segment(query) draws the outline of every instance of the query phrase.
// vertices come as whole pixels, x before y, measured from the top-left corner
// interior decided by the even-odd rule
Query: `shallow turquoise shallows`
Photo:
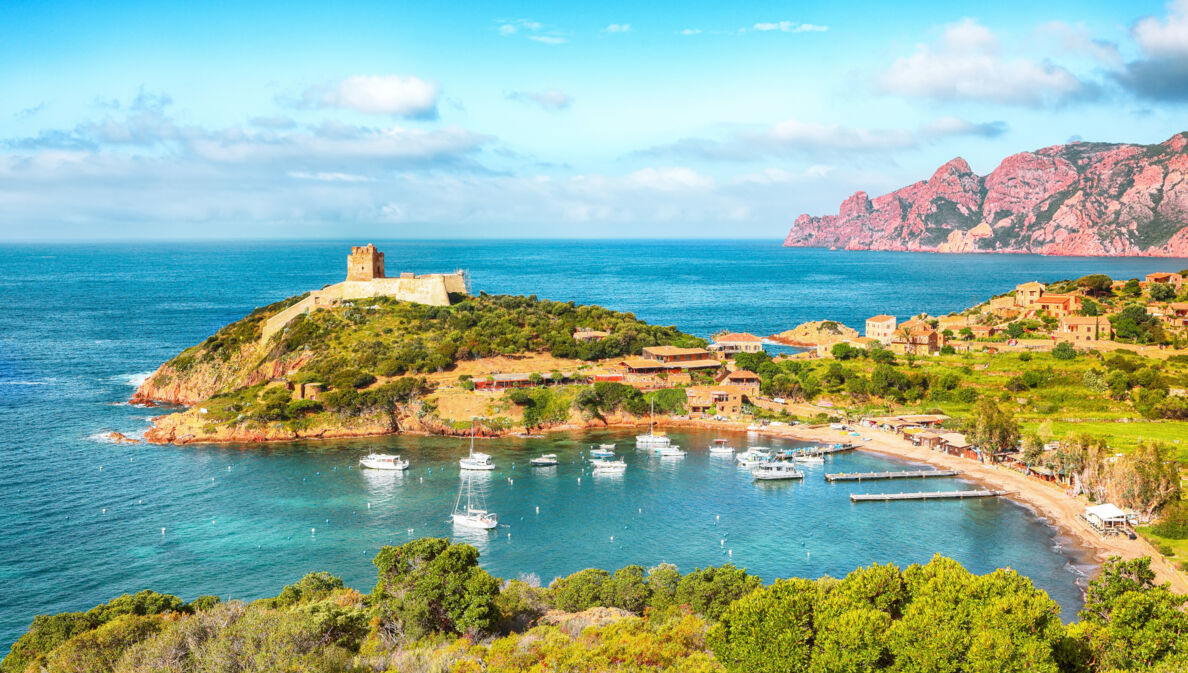
[[[35,614],[84,609],[121,593],[150,588],[191,598],[207,592],[241,599],[270,595],[310,570],[327,570],[365,591],[375,582],[370,561],[380,546],[420,536],[453,534],[446,521],[457,497],[463,440],[400,438],[267,446],[154,446],[105,444],[102,432],[142,432],[155,410],[126,406],[134,384],[163,361],[254,308],[343,277],[349,242],[0,246],[0,642],[11,644]],[[968,488],[958,480],[938,479],[922,483],[826,484],[821,472],[880,469],[901,463],[861,452],[835,457],[823,468],[810,468],[802,484],[754,484],[746,473],[704,451],[714,434],[674,434],[690,452],[686,459],[660,459],[632,448],[626,432],[481,442],[498,464],[480,488],[503,524],[495,532],[457,537],[476,543],[490,572],[506,577],[532,572],[543,581],[584,568],[674,562],[683,570],[730,561],[764,577],[838,575],[870,562],[921,563],[936,553],[951,555],[978,573],[1009,566],[1026,574],[1061,603],[1068,619],[1079,604],[1080,556],[1028,510],[1007,500],[850,504],[849,492]],[[787,249],[758,242],[576,242],[376,243],[386,252],[389,272],[468,269],[475,290],[597,303],[704,336],[723,328],[769,334],[811,319],[834,318],[856,327],[869,314],[943,313],[970,305],[1022,282],[1105,272],[1121,279],[1188,266],[1188,260],[1156,260],[858,253]],[[581,460],[591,443],[614,441],[630,465],[623,476],[594,476]],[[356,460],[374,446],[398,450],[413,462],[405,475],[360,472]],[[559,453],[560,467],[530,470],[527,459],[541,452]],[[735,443],[780,444],[736,434]]]

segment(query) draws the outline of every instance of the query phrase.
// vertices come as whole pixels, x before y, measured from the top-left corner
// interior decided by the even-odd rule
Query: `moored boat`
[[[626,462],[620,459],[621,460],[598,460],[592,461],[594,472],[615,472],[624,471],[627,466]]]
[[[751,447],[745,451],[736,455],[736,461],[740,467],[750,468],[761,464],[771,460],[771,455],[769,450],[761,447]]]
[[[530,459],[529,464],[534,467],[540,467],[555,466],[559,464],[556,454],[549,453]]]
[[[597,458],[612,458],[616,455],[613,449],[614,445],[612,444],[607,449],[607,445],[601,445],[590,450],[590,456]]]
[[[636,435],[636,447],[645,448],[659,449],[671,446],[671,441],[665,434],[657,434],[654,430],[654,398],[651,402],[651,408],[649,424],[649,432],[646,434]]]
[[[400,457],[399,455],[370,453],[359,461],[362,466],[366,468],[382,470],[404,470],[409,468],[409,461]]]
[[[715,439],[709,448],[709,453],[722,455],[733,454],[735,450],[732,446],[729,445],[728,440],[724,439]]]
[[[458,460],[461,470],[489,471],[494,469],[494,464],[491,457],[487,454],[474,451],[474,429],[472,423],[472,432],[469,452],[468,456]]]
[[[461,487],[451,519],[454,525],[471,528],[492,529],[498,526],[497,514],[487,511],[483,506],[476,506],[475,500],[482,500],[474,496],[471,484],[471,480],[468,476]],[[467,503],[464,509],[461,505],[462,493],[465,492]]]
[[[751,472],[755,480],[776,480],[799,479],[804,477],[804,473],[799,470],[793,462],[783,461],[771,461],[752,467]]]
[[[660,457],[684,457],[687,452],[676,446],[671,445],[657,449],[656,452]]]

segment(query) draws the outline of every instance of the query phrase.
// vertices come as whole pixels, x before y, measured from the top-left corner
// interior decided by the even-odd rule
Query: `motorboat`
[[[497,514],[488,511],[481,505],[481,494],[477,498],[473,492],[471,479],[468,475],[461,487],[451,519],[454,525],[471,528],[486,529],[495,529],[498,525]],[[461,504],[462,496],[465,491],[467,503],[464,509]]]
[[[596,458],[612,458],[616,455],[613,449],[614,445],[612,444],[607,449],[607,445],[601,445],[590,450],[590,456]]]
[[[646,448],[659,449],[671,446],[671,440],[665,434],[656,434],[654,430],[654,397],[651,401],[651,407],[649,425],[649,434],[636,435],[636,445],[640,448]]]
[[[771,460],[771,455],[769,450],[761,447],[752,447],[736,455],[736,461],[740,467],[750,468],[767,462]]]
[[[683,457],[686,455],[686,451],[682,450],[677,446],[669,446],[663,447],[656,450],[657,455],[661,457]]]
[[[732,446],[729,445],[728,440],[722,439],[715,439],[709,448],[709,453],[722,455],[733,454],[735,450]]]
[[[529,464],[533,467],[542,467],[555,466],[559,464],[556,454],[548,453],[550,454],[543,454],[538,457],[530,459]]]
[[[825,461],[824,456],[801,453],[793,456],[793,461],[800,464],[813,465],[824,465]]]
[[[402,458],[398,455],[382,454],[372,452],[359,461],[362,466],[366,468],[382,470],[407,470],[410,464],[408,460]]]
[[[592,461],[594,472],[619,472],[624,471],[627,467],[626,461],[621,460],[598,460]]]
[[[490,455],[480,452],[474,451],[474,428],[472,423],[472,432],[469,453],[467,457],[460,459],[459,464],[462,470],[489,471],[494,470],[495,466]]]
[[[772,461],[760,464],[751,468],[752,477],[757,480],[777,480],[800,479],[804,477],[804,473],[797,468],[795,463],[786,461]]]

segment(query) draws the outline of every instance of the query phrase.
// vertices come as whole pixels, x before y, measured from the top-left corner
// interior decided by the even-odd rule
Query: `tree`
[[[809,670],[812,649],[814,604],[816,597],[816,588],[812,581],[798,578],[777,580],[769,587],[757,590],[733,603],[707,635],[707,644],[727,670],[739,673],[791,673]]]
[[[1157,318],[1148,314],[1141,304],[1133,303],[1128,305],[1117,314],[1109,318],[1116,338],[1122,340],[1129,340],[1142,343],[1158,342],[1164,340],[1164,332]]]
[[[1134,297],[1141,295],[1141,287],[1138,279],[1131,278],[1125,283],[1122,289],[1123,294]]]
[[[1098,670],[1184,670],[1188,665],[1188,616],[1182,611],[1187,597],[1174,595],[1166,585],[1156,586],[1148,557],[1125,561],[1115,556],[1107,560],[1099,577],[1090,582],[1085,604],[1079,615],[1083,621],[1075,625],[1070,633],[1085,650],[1084,658],[1096,662]]]
[[[1035,433],[1030,433],[1023,438],[1023,456],[1024,460],[1029,466],[1038,464],[1043,454],[1044,448],[1044,444],[1041,438]]]
[[[971,442],[982,449],[995,453],[1010,450],[1016,447],[1020,432],[1018,423],[1010,411],[1002,408],[990,398],[982,398],[976,404],[969,420],[967,433]]]
[[[1136,449],[1116,465],[1115,479],[1122,504],[1137,508],[1149,516],[1167,503],[1177,501],[1180,496],[1180,482],[1179,465],[1168,446],[1152,442],[1140,442]]]
[[[1008,337],[1015,339],[1022,337],[1025,332],[1024,326],[1018,322],[1013,322],[1008,324],[1005,331]]]
[[[1071,360],[1076,358],[1077,352],[1073,346],[1067,342],[1059,342],[1053,349],[1051,354],[1055,359],[1062,360]]]
[[[1080,287],[1089,295],[1100,296],[1107,295],[1112,292],[1112,280],[1109,276],[1102,274],[1094,274],[1080,277],[1075,283]]]
[[[1081,315],[1086,316],[1093,317],[1102,315],[1102,310],[1101,305],[1091,299],[1085,298],[1082,303]]]
[[[847,360],[859,357],[862,351],[844,342],[834,344],[830,351],[833,357],[839,360]]]
[[[718,567],[698,568],[681,578],[676,590],[676,603],[682,605],[688,605],[693,611],[710,619],[718,619],[733,602],[750,593],[761,585],[760,579],[730,564]]]
[[[604,588],[611,578],[611,574],[602,569],[588,568],[556,580],[551,587],[553,591],[555,604],[559,609],[571,612],[579,612],[590,608],[603,606],[605,592]]]
[[[478,565],[479,551],[471,545],[450,543],[447,539],[422,538],[397,547],[384,546],[373,561],[378,571],[378,581],[371,599],[378,609],[381,623],[380,631],[390,643],[415,640],[431,633],[478,633],[489,629],[499,617],[493,600],[499,592],[499,582]]]
[[[1153,283],[1148,287],[1148,292],[1152,300],[1161,302],[1173,300],[1176,295],[1175,289],[1171,285],[1164,283]]]

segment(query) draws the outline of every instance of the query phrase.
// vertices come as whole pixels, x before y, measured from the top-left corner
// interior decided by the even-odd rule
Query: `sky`
[[[782,238],[799,213],[828,214],[857,189],[877,195],[929,177],[938,166],[960,155],[981,175],[1013,153],[1074,141],[1156,143],[1188,128],[1188,0],[935,2],[592,2],[241,2],[8,2],[0,4],[0,240],[51,239],[330,238]]]

